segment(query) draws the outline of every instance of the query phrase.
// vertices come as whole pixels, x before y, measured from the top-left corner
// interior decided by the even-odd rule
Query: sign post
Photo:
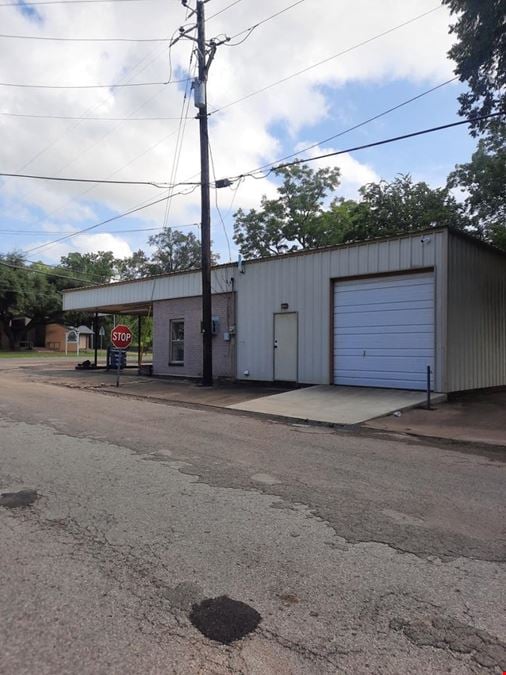
[[[116,387],[119,387],[120,375],[123,351],[129,347],[132,341],[132,333],[129,327],[122,324],[118,324],[111,330],[111,344],[117,349],[117,370]]]

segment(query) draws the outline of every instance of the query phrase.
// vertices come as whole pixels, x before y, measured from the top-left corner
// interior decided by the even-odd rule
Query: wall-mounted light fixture
[[[283,310],[287,310],[289,308],[289,304],[285,302],[281,303],[281,309]]]

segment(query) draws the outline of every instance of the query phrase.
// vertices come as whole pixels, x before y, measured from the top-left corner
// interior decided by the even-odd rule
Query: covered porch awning
[[[104,285],[64,290],[63,295],[63,311],[83,311],[94,313],[141,315],[146,315],[150,313],[153,303],[157,301],[178,298],[201,296],[201,273],[199,269],[154,276],[136,280],[121,281]],[[212,269],[211,279],[212,293],[218,293],[229,292],[232,288],[231,278],[236,264],[218,266]]]

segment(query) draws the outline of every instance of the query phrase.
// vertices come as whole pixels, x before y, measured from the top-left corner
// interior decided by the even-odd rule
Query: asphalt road
[[[43,383],[30,363],[0,362],[0,493],[36,489],[39,498],[31,506],[15,509],[0,506],[0,672],[21,674],[101,673],[243,673],[247,674],[374,673],[502,673],[506,666],[505,559],[505,455],[478,447],[438,446],[420,440],[283,424],[235,414],[141,401]],[[227,645],[208,638],[192,624],[192,606],[223,595],[249,605],[262,619],[253,632]]]

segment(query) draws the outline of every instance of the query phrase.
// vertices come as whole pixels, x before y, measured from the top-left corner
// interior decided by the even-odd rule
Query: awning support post
[[[139,313],[138,318],[138,366],[140,370],[142,363],[142,350],[141,346],[142,340],[142,317]]]
[[[98,343],[99,339],[98,320],[98,312],[95,312],[94,321],[94,336],[93,340],[94,344],[94,365],[96,369],[98,365]]]

